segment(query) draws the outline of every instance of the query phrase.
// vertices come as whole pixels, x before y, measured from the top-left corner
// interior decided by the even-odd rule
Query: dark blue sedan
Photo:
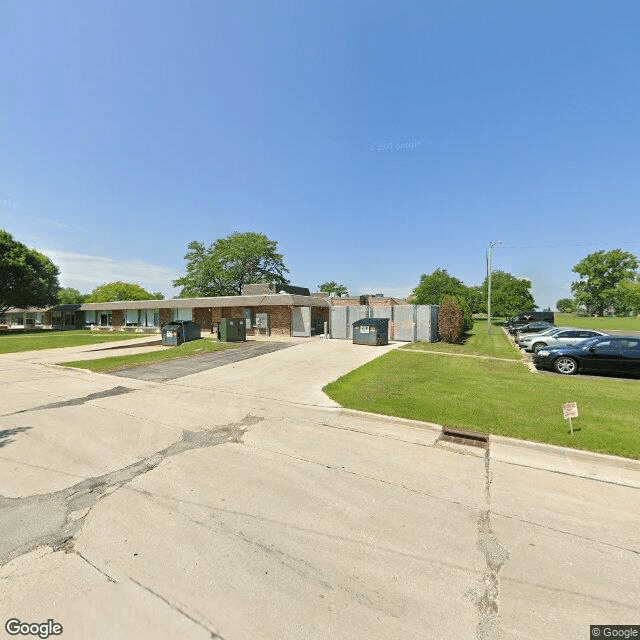
[[[574,346],[543,348],[534,355],[533,360],[536,367],[544,369],[554,370],[559,373],[569,375],[584,371],[629,374],[640,374],[640,338],[632,336],[603,336],[595,338],[588,339]]]

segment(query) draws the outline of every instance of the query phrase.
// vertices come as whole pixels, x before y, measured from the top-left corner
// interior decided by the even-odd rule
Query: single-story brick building
[[[0,329],[52,329],[61,330],[82,328],[84,323],[83,315],[80,309],[81,304],[66,304],[52,307],[42,308],[33,307],[25,309],[11,308],[0,316]]]
[[[310,293],[308,288],[279,284],[256,284],[244,286],[242,295],[233,296],[167,299],[163,300],[124,301],[62,305],[44,309],[10,309],[0,320],[0,329],[71,329],[114,330],[144,332],[158,332],[163,325],[175,320],[192,320],[201,326],[204,331],[210,331],[224,318],[245,318],[247,325],[247,335],[272,335],[306,337],[323,333],[325,324],[332,321],[331,307],[369,307],[376,316],[375,308],[380,308],[379,316],[392,318],[391,307],[408,304],[406,300],[376,294],[339,297],[322,292]],[[390,320],[390,331],[393,336],[394,320]]]
[[[323,332],[324,323],[329,321],[329,301],[320,297],[312,296],[307,289],[285,285],[265,285],[247,285],[240,296],[209,297],[99,303],[83,303],[80,308],[84,313],[84,326],[94,329],[147,330],[158,330],[162,326],[174,320],[192,320],[208,331],[224,318],[246,318],[248,335],[312,336]]]

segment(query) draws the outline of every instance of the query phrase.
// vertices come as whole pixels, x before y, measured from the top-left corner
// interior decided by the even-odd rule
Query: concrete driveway
[[[437,426],[343,411],[321,392],[322,385],[396,346],[373,348],[342,341],[313,340],[251,359],[161,383],[61,369],[50,364],[68,358],[50,353],[0,356],[0,621],[60,622],[64,638],[221,638],[225,640],[358,638],[377,639],[438,638],[589,638],[589,624],[640,621],[640,463],[495,438],[488,450],[443,443]]]

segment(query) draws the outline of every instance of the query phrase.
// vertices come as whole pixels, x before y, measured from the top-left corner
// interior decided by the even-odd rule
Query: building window
[[[86,311],[85,314],[85,325],[91,325],[98,324],[98,320],[97,313],[96,311]]]
[[[99,312],[100,318],[100,326],[111,326],[112,324],[112,312],[110,311]]]
[[[159,311],[151,309],[141,309],[140,312],[140,326],[151,327],[159,327]]]
[[[34,314],[35,315],[35,319],[34,321],[36,326],[40,326],[44,325],[44,320],[45,314],[41,312]]]
[[[21,314],[12,314],[10,315],[11,321],[11,325],[24,325],[24,316]]]
[[[125,326],[139,326],[139,310],[135,309],[136,310],[125,310],[124,315],[124,322]]]
[[[192,321],[192,308],[183,308],[181,309],[172,309],[172,321]]]

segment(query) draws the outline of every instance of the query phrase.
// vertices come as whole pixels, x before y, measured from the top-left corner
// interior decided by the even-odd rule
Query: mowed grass
[[[555,313],[555,324],[558,326],[570,326],[580,328],[585,328],[597,330],[605,332],[609,330],[630,331],[640,331],[640,318],[634,317],[616,317],[612,316],[602,317],[579,317],[572,314],[567,314]]]
[[[497,321],[492,325],[491,333],[488,332],[487,323],[480,320],[475,322],[473,330],[468,333],[468,337],[464,344],[451,344],[439,342],[434,343],[424,342],[411,343],[400,348],[402,349],[475,355],[480,355],[517,360],[521,359],[521,354],[509,341],[504,333],[501,322]]]
[[[38,330],[15,333],[8,333],[0,332],[0,354],[28,351],[88,345],[133,339],[145,337],[144,333],[108,332],[84,330],[64,331]]]
[[[409,353],[399,348],[351,372],[325,387],[325,392],[344,407],[387,415],[413,419],[521,439],[640,459],[640,383],[630,380],[605,380],[579,376],[542,375],[530,372],[523,362],[454,357],[435,353]],[[573,421],[575,434],[571,435],[568,422],[563,419],[562,403],[578,402],[579,417]]]
[[[239,348],[241,344],[231,343],[220,343],[211,339],[200,339],[174,347],[165,347],[160,350],[137,354],[112,356],[93,360],[81,360],[58,363],[64,366],[84,369],[104,373],[146,365],[178,358],[188,357],[222,351],[233,348]]]

